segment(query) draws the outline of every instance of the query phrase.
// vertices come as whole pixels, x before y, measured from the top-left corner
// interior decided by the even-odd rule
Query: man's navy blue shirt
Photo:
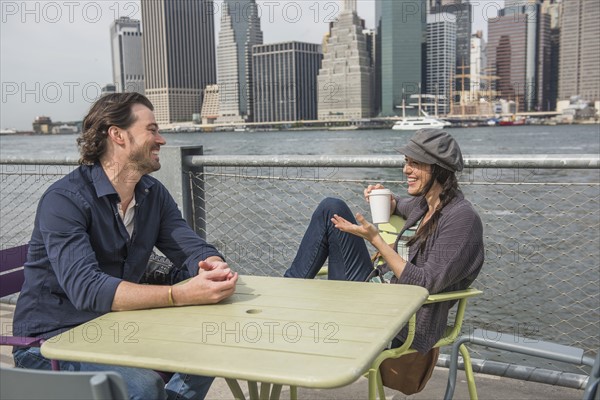
[[[53,184],[44,194],[39,202],[25,269],[25,280],[15,311],[13,329],[15,336],[32,336],[48,338],[110,311],[116,290],[121,281],[140,282],[154,245],[176,265],[184,265],[193,276],[198,273],[198,262],[212,256],[222,256],[215,248],[196,235],[183,218],[173,198],[158,180],[145,174],[135,187],[135,225],[131,239],[118,212],[119,197],[100,164],[91,166],[83,165]]]

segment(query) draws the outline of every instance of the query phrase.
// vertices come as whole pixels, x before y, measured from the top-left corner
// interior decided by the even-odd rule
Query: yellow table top
[[[428,292],[419,286],[247,276],[240,276],[235,294],[220,304],[109,313],[46,341],[41,349],[43,355],[52,359],[112,364],[287,385],[318,388],[334,388],[352,383],[365,372],[376,357],[427,298]]]

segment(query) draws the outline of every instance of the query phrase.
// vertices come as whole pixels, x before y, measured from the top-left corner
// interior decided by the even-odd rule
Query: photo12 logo
[[[283,324],[275,321],[266,321],[256,322],[252,321],[243,323],[239,322],[202,322],[201,327],[201,343],[224,343],[228,342],[241,343],[257,343],[263,341],[270,343],[281,341],[288,343],[297,343],[301,341],[310,341],[315,343],[334,344],[339,342],[335,335],[339,332],[339,326],[333,322],[321,323],[317,322],[309,323],[288,322]],[[260,313],[260,310],[248,310],[247,313],[252,314]]]
[[[12,22],[29,23],[51,23],[49,24],[82,22],[91,23],[98,23],[104,18],[113,20],[122,17],[135,18],[139,18],[141,13],[140,2],[131,1],[98,2],[96,1],[1,1],[2,23]]]
[[[90,104],[96,101],[102,94],[102,85],[96,82],[78,83],[80,82],[2,82],[2,103],[5,104],[9,102],[33,103],[56,103],[66,101],[71,104],[83,100]]]

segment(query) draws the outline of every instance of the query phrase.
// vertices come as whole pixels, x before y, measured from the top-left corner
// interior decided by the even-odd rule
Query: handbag
[[[384,360],[381,364],[379,369],[381,374],[382,382],[384,386],[400,391],[406,395],[410,395],[422,391],[431,377],[439,355],[439,348],[434,348],[424,354],[416,352],[404,355],[397,358],[392,358]]]

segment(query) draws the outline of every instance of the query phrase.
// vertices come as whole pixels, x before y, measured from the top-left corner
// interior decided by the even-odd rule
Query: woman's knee
[[[347,204],[343,200],[336,198],[330,197],[323,199],[317,208],[316,213],[321,213],[329,217],[333,216],[335,214],[345,217],[349,214],[352,215],[352,214]]]

